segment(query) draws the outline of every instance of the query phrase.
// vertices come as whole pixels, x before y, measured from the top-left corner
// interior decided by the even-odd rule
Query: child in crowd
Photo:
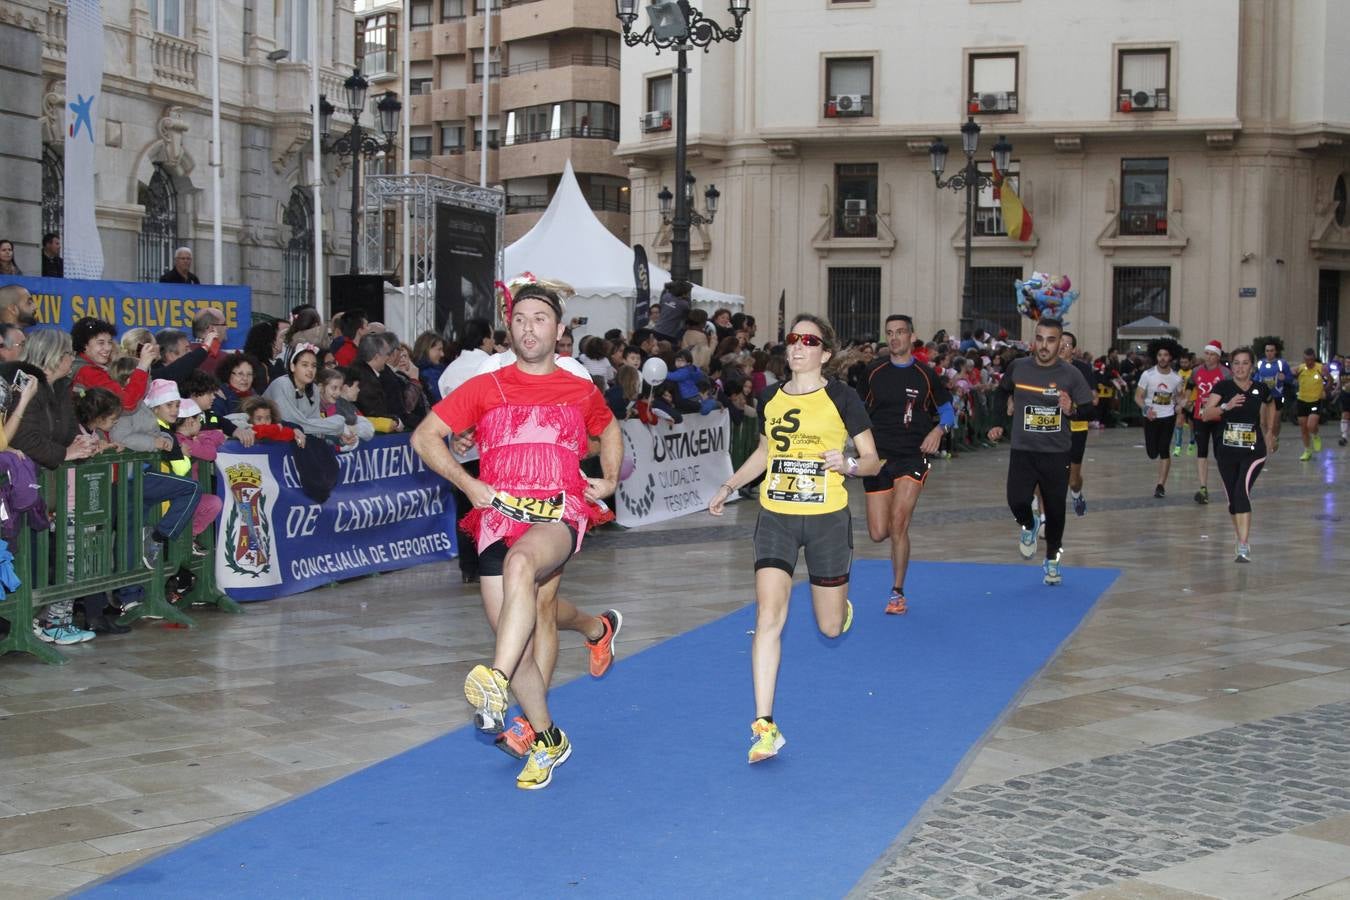
[[[247,418],[256,438],[262,440],[286,442],[293,441],[302,448],[305,444],[305,433],[299,429],[290,427],[280,423],[280,413],[276,403],[265,397],[251,397],[244,401],[241,410]]]
[[[143,500],[147,514],[157,509],[163,501],[170,505],[157,524],[144,526],[142,538],[143,559],[148,568],[155,568],[164,553],[165,546],[190,525],[194,536],[205,530],[215,519],[221,508],[221,501],[214,495],[204,496],[196,480],[190,478],[191,463],[179,444],[170,425],[177,421],[181,399],[176,384],[163,378],[152,381],[142,403],[133,411],[121,417],[113,428],[112,437],[114,441],[139,452],[160,451],[160,465],[147,466],[141,474],[144,479]],[[194,555],[204,555],[207,551],[194,543],[192,551]]]
[[[204,413],[199,403],[190,397],[181,401],[177,420],[173,425],[173,432],[184,452],[193,460],[215,461],[219,448],[227,439],[225,432],[217,428],[205,429],[203,422]],[[194,462],[191,475],[196,476],[198,469]]]
[[[250,426],[237,424],[229,416],[221,414],[218,402],[222,397],[220,380],[209,373],[196,369],[183,378],[179,384],[183,396],[193,401],[199,410],[200,430],[204,433],[220,432],[223,436],[222,440],[233,438],[246,447],[252,446],[255,437]],[[197,458],[207,458],[193,454]]]
[[[342,367],[336,371],[341,372],[342,382],[336,403],[336,414],[342,416],[349,426],[353,427],[360,440],[370,440],[376,432],[387,433],[397,430],[398,422],[394,418],[376,417],[366,417],[360,414],[356,405],[360,387],[360,372],[354,367]]]
[[[361,441],[373,437],[375,431],[369,420],[357,412],[354,402],[344,399],[344,390],[347,386],[347,379],[354,376],[355,369],[347,368],[322,370],[316,380],[320,391],[320,408],[325,416],[342,416],[347,425],[352,426]],[[335,442],[335,446],[340,450],[354,449],[359,443],[342,444]],[[354,397],[359,390],[359,385],[353,383],[351,393]]]

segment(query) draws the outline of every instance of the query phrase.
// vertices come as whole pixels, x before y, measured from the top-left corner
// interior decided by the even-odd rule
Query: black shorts
[[[1217,442],[1218,438],[1218,431],[1222,426],[1222,422],[1208,422],[1196,417],[1192,424],[1194,438],[1196,446],[1196,457],[1202,459],[1208,458],[1211,439]]]
[[[1287,398],[1281,395],[1276,395],[1272,393],[1272,401],[1275,405],[1275,407],[1278,411],[1282,411],[1287,406]]]
[[[1084,458],[1088,434],[1088,429],[1080,431],[1071,431],[1070,463],[1074,465],[1081,465]]]
[[[1176,423],[1176,416],[1163,416],[1145,420],[1143,424],[1144,432],[1144,444],[1149,460],[1168,457]]]
[[[1309,402],[1297,400],[1297,418],[1303,418],[1314,415],[1321,416],[1323,411],[1324,403],[1320,401]]]
[[[893,490],[895,481],[906,477],[923,484],[932,468],[926,456],[919,455],[898,455],[884,459],[881,469],[876,475],[863,478],[864,489],[866,493],[882,493]]]
[[[500,577],[503,573],[503,564],[509,549],[504,540],[498,540],[484,548],[480,549],[478,553],[478,573],[480,577]],[[576,553],[578,532],[570,523],[563,522],[569,533],[571,540],[571,548],[569,552],[568,559]]]
[[[847,584],[851,567],[853,544],[850,511],[846,508],[829,513],[808,515],[787,514],[761,509],[754,533],[755,569],[774,568],[793,574],[800,551],[804,548],[810,584],[829,587]]]

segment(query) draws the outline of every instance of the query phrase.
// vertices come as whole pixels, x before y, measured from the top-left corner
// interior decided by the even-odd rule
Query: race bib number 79
[[[561,492],[550,498],[529,498],[515,497],[504,491],[499,490],[494,497],[491,506],[510,519],[527,524],[544,524],[561,521],[565,504],[565,493]]]
[[[771,460],[765,490],[766,496],[771,500],[788,503],[823,504],[826,499],[826,471],[824,460],[799,459],[776,457]]]

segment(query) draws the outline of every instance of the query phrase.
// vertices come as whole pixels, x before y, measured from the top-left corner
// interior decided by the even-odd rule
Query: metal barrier
[[[144,511],[142,467],[147,464],[159,465],[160,454],[122,451],[68,464],[40,474],[42,493],[52,517],[51,528],[36,531],[23,525],[10,548],[21,587],[0,601],[0,617],[9,623],[9,634],[0,641],[0,655],[12,651],[30,653],[50,664],[64,664],[66,657],[34,635],[32,622],[40,607],[129,587],[141,587],[145,591],[140,605],[122,615],[118,621],[125,625],[142,618],[158,618],[191,628],[195,624],[181,607],[208,603],[230,613],[243,610],[216,588],[213,555],[193,557],[191,528],[186,528],[152,569],[145,566],[142,556],[143,527],[158,522],[162,510]],[[186,566],[197,577],[192,591],[173,605],[165,597],[166,575]],[[209,462],[198,462],[203,493],[213,491],[214,468]],[[205,533],[214,549],[215,524]]]

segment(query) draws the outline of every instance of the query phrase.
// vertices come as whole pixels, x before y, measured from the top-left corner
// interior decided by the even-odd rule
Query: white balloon
[[[641,372],[644,381],[651,386],[655,386],[666,380],[668,373],[668,367],[662,358],[653,356],[643,364]]]

